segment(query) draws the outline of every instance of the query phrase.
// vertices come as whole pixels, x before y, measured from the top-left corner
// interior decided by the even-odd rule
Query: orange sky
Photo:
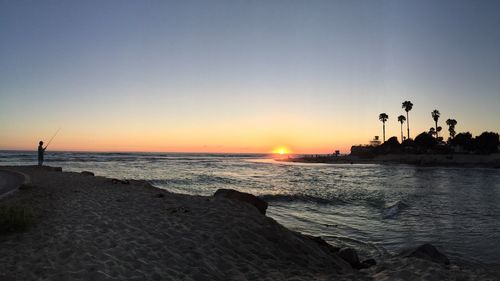
[[[393,102],[388,106],[377,100],[370,105],[366,102],[358,101],[360,107],[356,109],[348,102],[338,108],[325,105],[306,105],[302,107],[291,100],[284,100],[279,107],[271,103],[258,105],[260,107],[230,104],[231,108],[225,109],[223,105],[213,107],[209,110],[202,110],[185,104],[182,110],[171,109],[164,112],[158,107],[138,103],[134,105],[116,102],[115,106],[104,106],[98,101],[85,107],[47,107],[40,110],[41,119],[29,113],[23,114],[3,115],[0,111],[0,149],[11,149],[30,150],[35,149],[39,140],[47,142],[57,129],[62,128],[50,146],[49,150],[87,151],[199,152],[217,152],[270,153],[283,146],[292,153],[333,153],[337,148],[343,153],[348,153],[352,144],[365,144],[376,135],[382,136],[382,124],[378,119],[379,112],[386,112],[389,116],[386,126],[386,136],[400,136],[400,127],[396,116],[403,113],[399,102]],[[485,130],[499,131],[497,125],[492,118],[481,123],[481,116],[467,114],[467,111],[457,114],[450,114],[453,109],[448,105],[440,108],[442,114],[440,125],[444,127],[444,137],[448,136],[444,122],[448,118],[452,117],[458,120],[457,131],[469,130],[476,135]],[[414,99],[414,108],[410,113],[412,137],[434,125],[430,112],[433,108],[429,101]],[[22,106],[14,104],[11,106],[20,110]]]
[[[371,106],[358,102],[363,106],[354,111],[348,102],[342,107],[330,109],[328,105],[324,106],[310,106],[301,107],[289,101],[284,101],[285,106],[242,107],[241,111],[225,110],[223,106],[212,108],[213,112],[206,112],[196,109],[186,109],[163,112],[158,108],[136,105],[136,107],[117,102],[118,106],[104,107],[97,102],[86,107],[74,107],[69,110],[63,107],[45,108],[41,110],[43,118],[38,119],[32,114],[3,115],[0,121],[0,149],[11,149],[30,150],[35,149],[39,140],[47,142],[57,129],[62,128],[50,146],[49,150],[84,151],[202,152],[217,152],[270,153],[283,146],[292,153],[333,153],[337,148],[343,153],[348,153],[352,144],[365,144],[376,135],[382,136],[382,124],[378,119],[378,113],[383,112],[388,113],[389,119],[386,125],[386,136],[400,136],[400,127],[396,116],[404,112],[397,101],[388,107],[378,101]],[[450,115],[451,110],[449,106],[441,108],[442,116],[439,124],[444,127],[443,136],[448,137],[444,121],[451,117],[458,119],[457,131],[469,130],[476,135],[485,130],[499,131],[493,119],[483,123],[480,116],[470,115],[466,112]],[[416,105],[410,113],[410,118],[413,137],[418,133],[429,129],[434,123],[431,117],[432,104],[418,99],[413,101]]]
[[[268,153],[280,148],[285,148],[288,152],[301,153],[329,153],[336,149],[348,150],[352,140],[345,138],[343,147],[339,140],[334,148],[331,144],[336,137],[333,133],[325,133],[322,128],[308,128],[299,124],[295,126],[267,124],[267,127],[249,124],[238,125],[220,124],[209,127],[179,127],[162,130],[132,125],[127,128],[121,126],[99,127],[97,123],[94,128],[63,127],[50,146],[51,150],[102,151],[143,151],[166,152],[257,152]],[[33,149],[40,138],[47,142],[51,135],[58,128],[46,126],[45,130],[52,133],[47,134],[42,127],[24,131],[16,129],[11,131],[10,135],[2,135],[2,143],[0,149]]]

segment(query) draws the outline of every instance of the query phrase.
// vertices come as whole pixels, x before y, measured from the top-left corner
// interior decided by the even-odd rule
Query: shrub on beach
[[[22,231],[27,229],[31,223],[33,218],[33,214],[31,209],[25,206],[17,205],[12,205],[10,206],[0,206],[0,234],[4,234],[13,232]]]

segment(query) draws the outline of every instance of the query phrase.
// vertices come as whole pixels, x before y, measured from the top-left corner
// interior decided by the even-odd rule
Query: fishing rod
[[[60,131],[61,127],[59,127],[57,131],[55,133],[51,138],[45,147],[46,149],[48,147],[51,142],[58,133]]]

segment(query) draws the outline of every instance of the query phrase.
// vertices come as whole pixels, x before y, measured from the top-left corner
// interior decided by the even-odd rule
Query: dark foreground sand
[[[52,171],[35,167],[9,167],[31,177],[31,185],[0,201],[0,205],[11,204],[23,204],[31,207],[35,215],[34,224],[25,232],[0,236],[0,280],[498,280],[495,276],[482,272],[467,270],[454,265],[447,266],[416,258],[389,258],[367,269],[355,270],[335,253],[327,250],[312,239],[287,229],[270,218],[259,213],[256,208],[248,204],[219,198],[174,194],[153,187],[144,182],[133,181],[129,184],[117,184],[106,178],[87,176],[77,173]]]

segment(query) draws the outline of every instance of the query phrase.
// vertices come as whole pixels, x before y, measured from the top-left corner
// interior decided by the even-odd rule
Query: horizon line
[[[167,154],[254,154],[275,155],[280,155],[279,153],[265,152],[197,152],[181,151],[177,152],[169,151],[118,151],[108,150],[110,151],[104,150],[49,150],[49,152],[60,152],[83,153],[148,153],[153,154],[158,153],[158,154],[162,153]],[[36,150],[30,149],[0,149],[0,152],[32,152],[36,153]],[[333,153],[288,153],[284,155],[328,155]]]

